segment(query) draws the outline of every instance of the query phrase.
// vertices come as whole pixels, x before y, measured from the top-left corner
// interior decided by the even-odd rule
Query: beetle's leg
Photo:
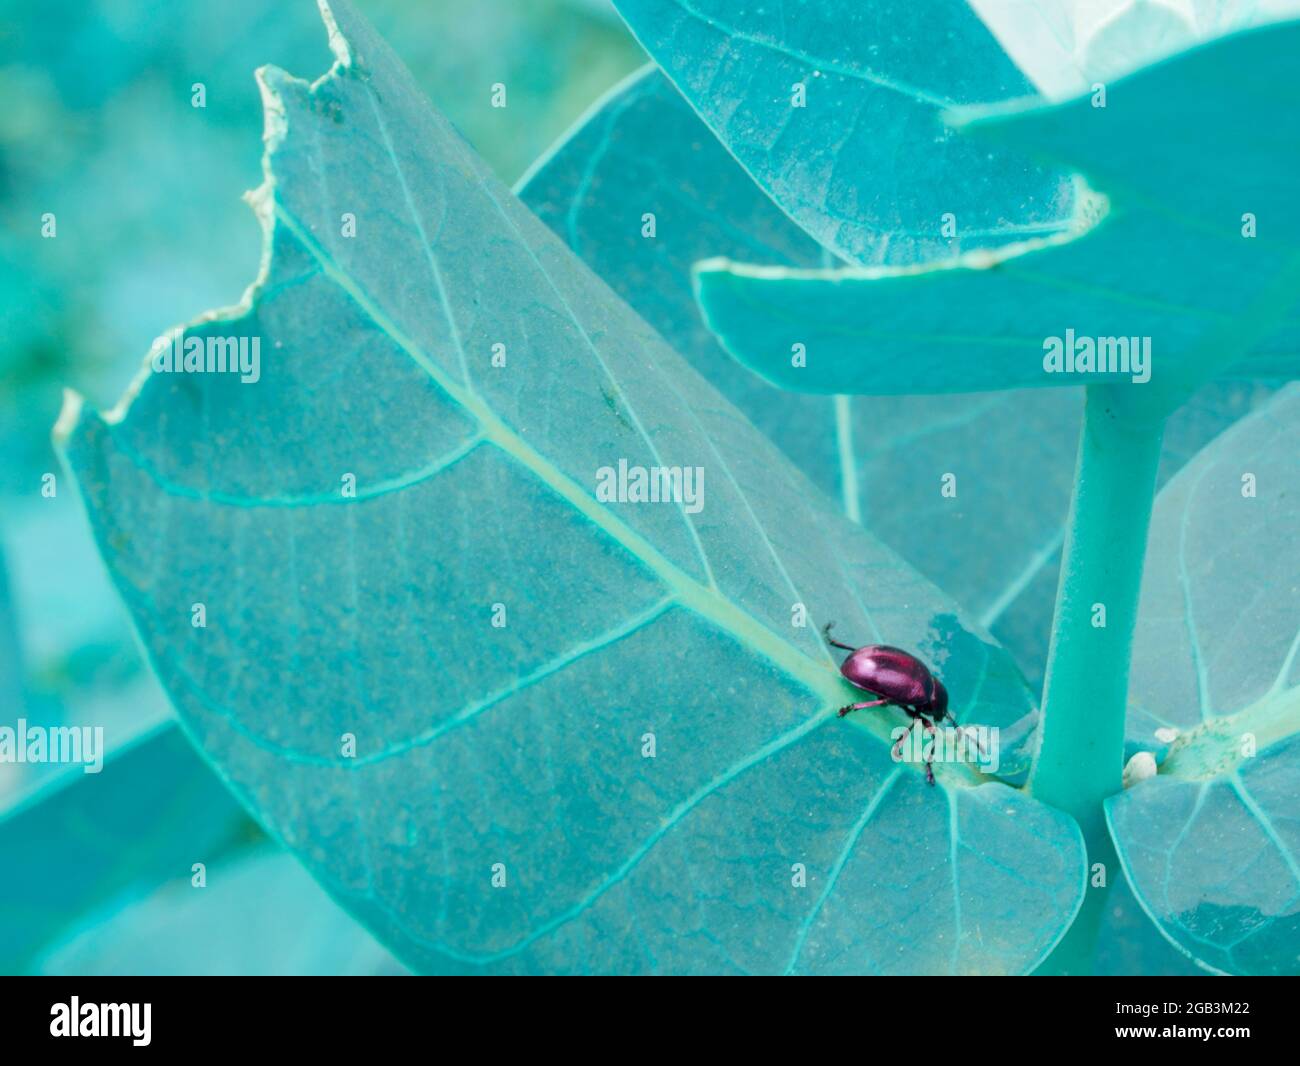
[[[901,758],[902,748],[904,743],[917,723],[918,719],[913,717],[909,724],[905,733],[898,740],[893,747],[892,752],[894,759],[897,760]]]
[[[838,717],[844,717],[851,711],[886,705],[889,701],[886,699],[880,699],[875,701],[861,702],[841,707],[838,712]]]
[[[926,778],[929,785],[935,786],[935,779],[932,767],[934,756],[935,743],[937,738],[937,732],[933,723],[925,719],[917,719],[923,722],[924,727],[926,731],[932,738],[929,752],[925,761],[925,768]]]
[[[828,622],[823,628],[824,637],[831,646],[852,652],[858,650],[855,648],[837,641],[831,636],[831,632],[834,622]]]

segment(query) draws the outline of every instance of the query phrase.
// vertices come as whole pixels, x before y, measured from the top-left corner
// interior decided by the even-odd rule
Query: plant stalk
[[[1106,892],[1093,886],[1093,864],[1104,863],[1106,885],[1121,876],[1104,822],[1103,801],[1122,789],[1123,751],[1130,658],[1164,422],[1163,417],[1123,419],[1114,389],[1130,386],[1097,385],[1086,388],[1085,413],[1045,680],[1039,744],[1027,786],[1036,798],[1071,814],[1080,825],[1088,851],[1090,890],[1077,922],[1044,967],[1086,973]]]

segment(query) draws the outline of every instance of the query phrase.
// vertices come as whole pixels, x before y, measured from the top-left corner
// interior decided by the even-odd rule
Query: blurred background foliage
[[[103,723],[109,749],[168,713],[163,696],[141,661],[75,498],[52,453],[49,435],[67,385],[105,409],[115,403],[158,335],[210,308],[236,303],[257,272],[261,233],[241,194],[261,183],[261,104],[252,72],[268,63],[311,81],[332,62],[314,3],[298,0],[0,0],[0,553],[0,689],[5,721]],[[507,182],[513,182],[602,92],[646,59],[605,0],[357,0],[357,6],[395,48],[431,97]],[[0,799],[38,784],[43,768],[0,763]],[[508,107],[492,108],[490,90],[497,81],[507,86]],[[42,476],[58,477],[57,496],[42,497]],[[55,215],[56,237],[41,236],[45,213]],[[206,107],[192,106],[194,83],[204,85]]]

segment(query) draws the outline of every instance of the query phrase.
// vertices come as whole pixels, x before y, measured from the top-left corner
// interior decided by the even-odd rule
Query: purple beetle
[[[847,705],[838,710],[840,718],[855,710],[890,705],[898,706],[910,716],[911,721],[904,736],[898,740],[893,749],[895,758],[900,756],[903,743],[919,721],[928,734],[936,734],[936,725],[947,719],[957,726],[956,720],[948,709],[948,694],[943,684],[922,661],[904,650],[887,645],[868,645],[855,648],[837,641],[831,636],[832,622],[824,626],[825,637],[829,645],[851,652],[840,667],[842,675],[852,685],[880,698]],[[932,745],[925,766],[927,780],[932,786],[935,782],[932,769],[933,750]]]

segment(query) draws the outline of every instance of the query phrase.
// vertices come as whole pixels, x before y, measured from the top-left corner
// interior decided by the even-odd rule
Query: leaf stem
[[[1091,863],[1106,863],[1106,883],[1123,874],[1114,863],[1101,804],[1122,788],[1123,748],[1130,657],[1164,421],[1163,417],[1121,419],[1116,390],[1132,385],[1097,385],[1086,388],[1085,413],[1046,674],[1040,740],[1027,786],[1035,797],[1074,816],[1083,831]],[[1075,953],[1090,955],[1097,907],[1102,903],[1094,889],[1080,919],[1079,933],[1089,944],[1061,944]]]

